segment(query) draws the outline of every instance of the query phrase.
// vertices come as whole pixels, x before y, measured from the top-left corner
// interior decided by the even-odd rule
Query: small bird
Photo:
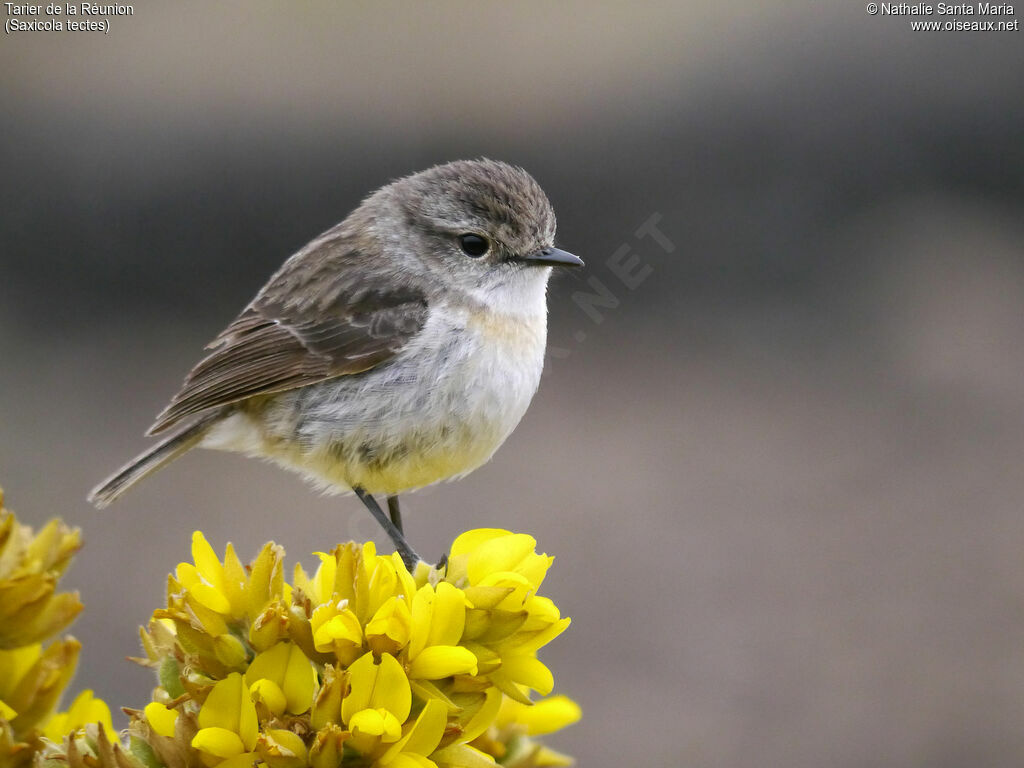
[[[348,217],[291,256],[231,324],[208,345],[209,354],[198,363],[146,434],[170,434],[93,490],[88,500],[104,508],[141,480],[194,447],[232,451],[269,460],[297,472],[328,493],[354,492],[382,525],[409,566],[419,560],[403,537],[398,494],[448,479],[462,477],[487,462],[519,422],[538,387],[544,360],[547,320],[546,287],[553,267],[582,267],[579,257],[554,247],[555,214],[539,184],[523,168],[483,159],[446,163],[392,182],[368,196]],[[387,495],[390,517],[383,512],[373,494]]]

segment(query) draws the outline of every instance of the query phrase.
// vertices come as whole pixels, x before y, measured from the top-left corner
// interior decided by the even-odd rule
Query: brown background
[[[552,741],[588,766],[1005,766],[1024,759],[1024,311],[1024,117],[1022,33],[911,32],[907,17],[868,16],[862,2],[700,3],[428,4],[135,2],[136,16],[113,18],[110,34],[25,33],[0,39],[0,286],[0,477],[10,506],[34,524],[56,513],[84,529],[87,545],[66,581],[82,590],[87,609],[73,629],[86,645],[78,681],[117,705],[141,705],[154,681],[122,658],[137,652],[136,628],[161,601],[165,575],[185,555],[193,528],[251,555],[268,537],[285,544],[292,562],[345,537],[380,537],[352,499],[319,499],[291,475],[246,459],[220,454],[192,454],[101,515],[83,502],[88,488],[145,445],[141,433],[202,349],[290,252],[343,216],[366,192],[391,178],[444,160],[485,155],[523,164],[545,185],[560,217],[559,244],[587,258],[589,270],[553,284],[551,342],[563,355],[552,359],[530,413],[493,462],[462,482],[426,490],[406,500],[409,535],[423,553],[438,554],[458,531],[483,524],[531,531],[557,560],[546,589],[575,623],[545,654],[559,687],[583,703],[585,720]],[[634,291],[617,282],[607,260],[624,243],[654,270]],[[598,277],[619,300],[596,324],[571,298]],[[654,212],[676,248],[670,255],[632,233]]]

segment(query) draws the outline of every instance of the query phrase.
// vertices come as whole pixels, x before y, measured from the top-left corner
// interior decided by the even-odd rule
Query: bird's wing
[[[320,262],[307,258],[310,267],[283,268],[253,302],[208,346],[213,351],[192,369],[177,395],[157,418],[147,434],[157,434],[189,415],[256,396],[288,390],[335,377],[363,372],[393,357],[422,328],[428,314],[425,287],[381,274],[374,276],[365,273],[365,261],[357,251]]]

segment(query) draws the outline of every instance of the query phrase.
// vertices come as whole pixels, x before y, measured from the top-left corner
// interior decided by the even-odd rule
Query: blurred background
[[[284,471],[228,454],[192,453],[101,514],[84,502],[89,488],[147,445],[142,433],[211,340],[284,259],[387,180],[453,158],[488,156],[524,165],[545,187],[559,216],[559,245],[585,257],[589,268],[552,284],[549,365],[531,410],[495,460],[466,479],[406,498],[407,531],[420,552],[439,555],[459,531],[487,524],[531,532],[557,561],[545,588],[575,623],[542,657],[555,671],[557,689],[582,702],[584,721],[550,741],[586,766],[1010,766],[1024,760],[1024,193],[1024,32],[911,32],[908,17],[869,16],[860,2],[430,3],[138,2],[133,17],[113,17],[110,33],[19,33],[0,40],[0,476],[9,506],[34,525],[56,514],[83,528],[86,546],[66,580],[87,603],[73,630],[85,645],[78,681],[116,705],[141,705],[155,681],[123,658],[138,652],[137,627],[162,600],[166,574],[187,555],[191,530],[201,527],[219,550],[229,540],[250,557],[269,538],[286,546],[290,564],[345,538],[382,538],[354,499],[321,498]]]

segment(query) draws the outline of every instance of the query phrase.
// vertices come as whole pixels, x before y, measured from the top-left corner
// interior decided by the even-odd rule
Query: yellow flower
[[[531,705],[527,706],[508,698],[504,698],[494,724],[499,728],[514,726],[522,729],[527,735],[532,736],[548,734],[562,729],[577,722],[581,716],[581,710],[578,704],[567,696],[557,695],[535,702]]]
[[[286,642],[282,642],[256,656],[245,673],[244,679],[255,700],[263,701],[274,715],[281,715],[286,711],[293,714],[302,714],[310,709],[317,683],[317,674],[310,661],[296,645]]]
[[[263,609],[255,618],[250,620],[249,629],[247,636],[248,643],[256,651],[266,650],[281,640],[289,636],[292,623],[291,611],[285,597],[266,604]],[[289,592],[288,586],[284,585],[285,595]]]
[[[407,655],[410,677],[426,680],[436,680],[460,674],[476,675],[478,670],[478,659],[470,649],[460,646],[466,622],[466,610],[471,606],[463,591],[446,582],[440,582],[436,588],[427,583],[419,589],[413,598],[411,617],[411,632]]]
[[[396,742],[402,735],[402,722],[385,707],[361,709],[350,717],[348,725],[352,734],[351,747],[368,754],[379,742],[386,744]]]
[[[403,731],[403,725],[409,717],[412,701],[410,684],[399,662],[389,654],[382,654],[380,664],[374,663],[373,654],[368,653],[356,661],[348,670],[350,691],[342,703],[342,719],[351,731],[351,737],[346,745],[374,759],[374,765],[401,768],[417,768],[436,765],[427,758],[438,746],[446,728],[448,708],[438,699],[428,699],[414,722]]]
[[[267,649],[288,636],[291,589],[283,580],[283,549],[273,544],[267,543],[249,568],[243,567],[231,544],[227,545],[222,563],[201,532],[193,533],[192,546],[193,563],[180,563],[168,580],[167,608],[155,612],[148,633],[143,633],[143,643],[149,659],[165,661],[168,650],[180,646],[182,650],[181,658],[193,676],[221,679],[231,672],[241,672],[253,654]]]
[[[231,543],[226,545],[223,565],[220,561],[212,547],[200,531],[195,531],[192,540],[192,551],[195,572],[217,599],[219,612],[228,614],[233,618],[241,618],[248,606],[245,600],[245,588],[247,584],[247,574]]]
[[[318,606],[313,612],[310,621],[314,645],[317,651],[334,654],[341,663],[349,664],[363,653],[363,628],[357,616],[345,606],[347,601],[342,600],[339,604],[327,603]]]
[[[538,590],[554,558],[535,553],[536,539],[526,534],[517,534],[501,529],[475,529],[457,537],[449,554],[448,578],[458,585],[462,581],[474,586],[493,586],[505,580],[517,586],[524,584],[531,593]]]
[[[505,696],[488,731],[474,740],[473,747],[501,761],[502,765],[511,768],[540,768],[546,766],[568,766],[574,762],[571,758],[546,747],[530,737],[554,732],[578,721],[581,714],[579,706],[566,696],[555,696],[527,705]]]
[[[209,635],[217,636],[228,632],[228,624],[235,624],[245,618],[255,620],[273,601],[289,598],[288,590],[283,581],[282,561],[283,551],[275,545],[267,543],[247,573],[230,542],[226,547],[223,564],[201,532],[195,531],[192,540],[192,554],[194,563],[180,563],[170,581],[169,598],[180,597],[194,619],[198,620]]]
[[[144,717],[154,731],[161,736],[168,738],[173,738],[175,734],[175,729],[179,714],[177,710],[170,708],[159,702],[154,701],[147,704],[144,710]]]
[[[398,555],[378,556],[373,541],[362,545],[348,544],[338,547],[330,553],[316,553],[322,562],[311,577],[298,565],[294,577],[296,595],[308,601],[309,629],[315,650],[320,653],[331,653],[343,665],[350,664],[367,650],[396,654],[408,644],[411,627],[410,602],[417,585]]]
[[[463,591],[446,582],[441,582],[435,587],[427,584],[420,588],[413,597],[412,614],[413,633],[410,639],[409,656],[414,659],[428,646],[455,646],[460,642],[465,628],[467,608],[472,608]]]
[[[28,737],[34,730],[44,728],[52,713],[64,689],[74,674],[81,644],[69,638],[63,641],[53,643],[44,650],[39,643],[13,650],[0,651],[0,699],[3,703],[3,718],[8,720],[15,736],[19,738]]]
[[[352,734],[336,725],[327,725],[318,729],[314,737],[313,742],[309,750],[309,761],[312,768],[337,768],[342,762],[344,745]]]
[[[313,729],[318,731],[338,725],[341,721],[340,715],[342,698],[345,691],[346,682],[344,674],[337,666],[325,666],[322,673],[322,683],[314,699],[313,706],[310,717],[310,724]]]
[[[407,600],[411,600],[416,588],[412,577],[399,556],[378,556],[373,541],[363,544],[360,560],[362,567],[355,581],[355,612],[362,622],[369,622],[383,604],[394,596],[402,596]]]
[[[26,674],[41,656],[42,647],[39,643],[28,646],[5,651],[0,649],[0,716],[7,720],[12,720],[19,713],[13,705],[15,696],[24,699],[26,685],[24,685]]]
[[[252,753],[256,745],[259,728],[255,707],[241,675],[232,672],[228,677],[215,684],[209,692],[198,714],[198,724],[200,729],[192,740],[191,745],[202,753],[205,764],[212,766],[225,759]]]
[[[447,718],[447,709],[443,703],[436,699],[430,699],[426,703],[413,725],[403,737],[384,751],[375,761],[376,765],[394,768],[436,768],[437,764],[428,758],[436,750],[444,734]]]
[[[334,601],[349,601],[354,599],[354,588],[355,560],[358,554],[358,549],[354,543],[340,546],[331,553],[318,552],[314,554],[321,560],[320,565],[312,577],[308,576],[300,564],[296,564],[293,579],[295,589],[301,591],[315,606]]]
[[[0,489],[0,649],[9,649],[33,644],[57,633],[70,624],[82,608],[77,593],[56,593],[57,582],[81,544],[80,531],[53,520],[34,535],[30,527],[18,523],[13,513],[3,508],[3,493]]]
[[[269,729],[261,734],[257,743],[257,752],[266,764],[272,768],[304,768],[307,764],[307,750],[304,741],[297,733],[284,729]]]
[[[349,724],[356,714],[367,709],[383,709],[389,712],[401,723],[405,722],[411,710],[412,699],[410,685],[405,673],[398,661],[392,655],[385,653],[381,655],[380,663],[375,663],[373,653],[367,653],[354,662],[348,669],[349,692],[342,701],[341,714],[343,723]]]
[[[555,681],[536,653],[570,625],[550,599],[537,593],[553,560],[537,552],[534,538],[496,528],[463,533],[453,544],[449,566],[439,569],[420,564],[412,575],[397,555],[378,555],[374,543],[348,543],[317,555],[320,563],[311,576],[297,565],[291,585],[283,581],[283,550],[268,543],[248,567],[228,544],[221,558],[199,531],[192,536],[192,562],[180,563],[168,580],[167,607],[156,611],[142,636],[147,664],[157,670],[160,683],[153,702],[132,716],[132,749],[144,764],[178,768],[250,768],[257,763],[272,768],[335,768],[343,763],[364,768],[488,768],[499,757],[508,768],[566,764],[567,759],[532,740],[579,718],[578,706],[561,696],[530,703],[530,690],[549,694]],[[82,720],[79,711],[101,720],[100,704],[86,696],[50,724],[56,731]],[[0,678],[0,716],[9,710],[19,718],[17,697],[6,698]],[[96,753],[97,766],[108,768],[107,758]]]
[[[77,696],[67,711],[54,714],[47,723],[43,732],[46,737],[52,741],[59,742],[68,734],[83,729],[88,725],[98,723],[104,730],[111,741],[116,741],[117,735],[113,727],[110,708],[103,700],[94,697],[93,691],[86,689]]]
[[[386,652],[396,654],[409,643],[412,617],[404,595],[392,595],[381,604],[367,624],[364,632],[369,648],[377,654]]]

